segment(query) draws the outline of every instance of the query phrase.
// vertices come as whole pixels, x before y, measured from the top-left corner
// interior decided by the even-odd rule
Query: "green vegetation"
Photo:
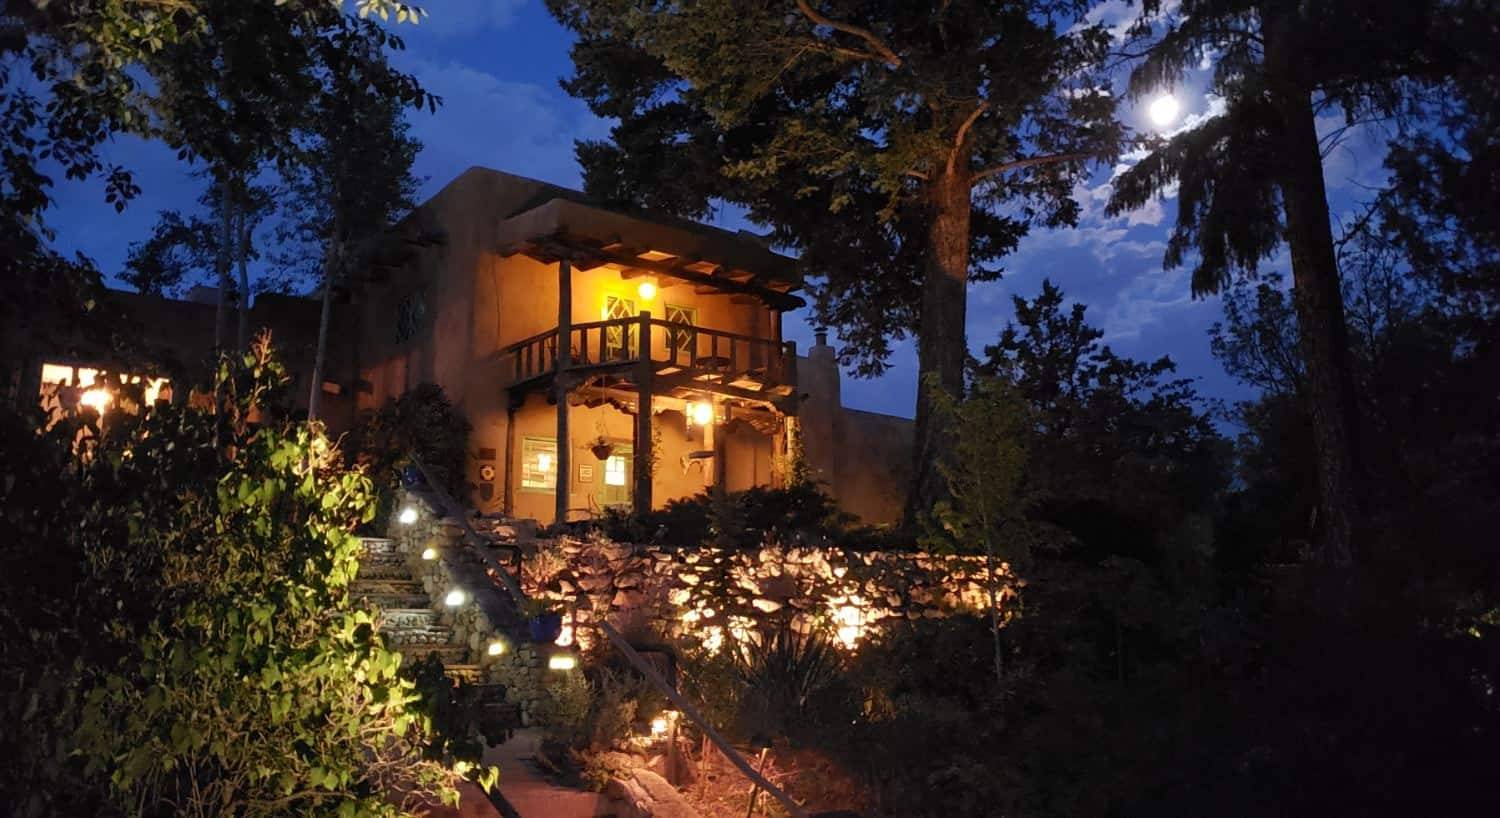
[[[6,732],[1,753],[19,761],[0,772],[0,798],[22,816],[96,813],[140,815],[398,815],[401,793],[454,799],[455,773],[424,757],[433,735],[411,683],[400,675],[400,655],[383,647],[369,613],[351,607],[345,590],[356,573],[359,543],[352,531],[374,515],[370,480],[341,466],[341,457],[316,430],[280,419],[275,398],[285,379],[263,338],[241,360],[225,361],[218,376],[222,413],[167,406],[138,416],[112,413],[105,424],[91,411],[40,431],[37,418],[5,411],[3,425],[8,456],[0,480],[0,530],[7,545],[0,571],[7,603],[0,618]]]

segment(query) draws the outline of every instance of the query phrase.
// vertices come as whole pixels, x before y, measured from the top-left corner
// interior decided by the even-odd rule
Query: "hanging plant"
[[[601,435],[587,443],[588,447],[599,461],[604,461],[611,457],[615,449],[615,445],[602,435]]]

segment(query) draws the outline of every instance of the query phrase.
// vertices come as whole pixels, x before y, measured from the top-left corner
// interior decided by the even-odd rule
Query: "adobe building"
[[[760,238],[661,215],[605,209],[578,192],[477,166],[464,172],[400,222],[336,306],[323,388],[323,417],[337,433],[422,382],[439,384],[472,425],[468,478],[475,488],[469,502],[481,512],[551,521],[586,518],[610,507],[653,508],[709,489],[733,491],[785,482],[799,450],[812,474],[845,510],[874,525],[897,520],[911,462],[911,421],[842,407],[836,356],[823,337],[803,356],[782,335],[782,313],[802,306],[802,279],[794,260],[773,252]],[[305,407],[318,312],[315,299],[260,296],[252,312],[253,326],[276,325],[273,336],[297,379],[292,396]],[[121,293],[148,331],[169,335],[163,347],[211,348],[213,307]]]

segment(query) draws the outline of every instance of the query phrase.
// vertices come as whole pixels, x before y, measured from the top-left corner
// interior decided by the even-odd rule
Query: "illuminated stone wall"
[[[565,615],[564,642],[573,639],[586,652],[600,643],[597,622],[603,617],[624,631],[648,632],[717,649],[728,639],[743,640],[786,623],[800,631],[823,629],[849,650],[894,622],[986,611],[987,596],[983,558],[885,552],[851,552],[830,548],[766,548],[755,551],[729,551],[718,549],[677,550],[566,538],[536,542],[536,552],[524,558],[522,577],[527,596],[547,600]],[[1013,581],[1002,565],[1001,607],[1014,598]]]

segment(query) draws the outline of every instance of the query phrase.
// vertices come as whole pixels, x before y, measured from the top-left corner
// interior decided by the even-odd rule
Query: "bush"
[[[453,774],[422,757],[431,733],[411,683],[399,677],[400,655],[383,647],[369,613],[350,607],[347,588],[357,569],[359,542],[350,532],[373,513],[370,481],[340,467],[338,455],[316,429],[277,422],[263,400],[284,377],[263,338],[244,360],[222,365],[217,386],[224,409],[215,415],[180,406],[156,408],[139,417],[113,413],[103,423],[90,412],[39,433],[33,419],[3,418],[7,451],[0,482],[0,539],[7,543],[0,581],[7,603],[0,617],[0,681],[11,694],[0,698],[7,729],[0,754],[28,765],[0,772],[0,799],[20,814],[219,814],[227,804],[250,815],[297,812],[374,816],[396,814],[395,792],[429,792],[455,798]]]
[[[838,510],[832,498],[809,482],[786,488],[757,487],[721,495],[704,492],[689,498],[670,500],[663,508],[644,514],[608,508],[595,524],[605,536],[618,542],[647,542],[681,548],[693,548],[708,545],[739,549],[755,549],[767,544],[829,544],[869,546],[878,542],[872,529],[854,527],[854,517]]]
[[[425,382],[413,388],[378,411],[367,414],[364,422],[352,435],[354,455],[381,484],[383,490],[393,489],[398,485],[400,469],[410,462],[411,454],[419,457],[436,484],[460,501],[466,500],[470,486],[465,477],[468,439],[472,426],[447,398],[441,386]]]

